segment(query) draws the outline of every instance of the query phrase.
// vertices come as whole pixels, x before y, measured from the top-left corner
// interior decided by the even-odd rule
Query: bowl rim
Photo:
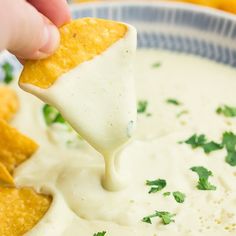
[[[154,0],[150,0],[150,2],[144,1],[146,0],[135,1],[131,1],[129,0],[124,2],[115,0],[111,2],[105,1],[86,2],[80,3],[71,3],[69,8],[73,11],[78,10],[82,10],[86,8],[95,7],[135,7],[151,7],[149,6],[171,9],[183,10],[192,11],[198,13],[204,13],[212,16],[224,18],[232,21],[236,22],[236,14],[235,14],[218,9],[206,6],[189,3],[179,2],[167,2]]]

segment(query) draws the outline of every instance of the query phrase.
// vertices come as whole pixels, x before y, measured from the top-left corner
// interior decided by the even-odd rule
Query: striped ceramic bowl
[[[157,48],[193,54],[235,67],[236,67],[236,16],[209,8],[196,6],[188,4],[174,3],[136,2],[98,3],[77,4],[71,5],[72,16],[75,18],[86,17],[95,17],[112,19],[129,23],[135,26],[138,31],[138,46],[142,48]],[[0,54],[0,64],[7,61],[11,62],[14,66],[16,72],[21,68],[20,64],[8,53],[4,52]],[[0,79],[3,73],[0,70]]]

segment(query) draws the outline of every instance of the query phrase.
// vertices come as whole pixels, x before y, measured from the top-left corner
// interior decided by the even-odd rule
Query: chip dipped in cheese
[[[81,136],[100,153],[104,156],[106,165],[105,176],[103,183],[106,188],[110,190],[115,190],[123,186],[123,182],[120,178],[115,163],[115,154],[131,137],[135,127],[136,121],[136,100],[132,70],[132,63],[136,48],[136,30],[131,26],[123,23],[101,19],[84,18],[73,21],[60,29],[61,38],[61,42],[57,51],[49,58],[37,61],[28,61],[25,65],[20,78],[20,86],[25,90],[37,96],[45,102],[55,107],[60,111],[62,115]]]
[[[58,49],[52,56],[46,59],[35,61],[27,61],[21,74],[20,80],[20,84],[24,84],[28,83],[45,89],[50,87],[60,76],[86,61],[92,60],[96,56],[100,54],[126,34],[127,30],[127,26],[123,24],[111,21],[100,19],[85,18],[73,21],[60,28],[61,41]]]

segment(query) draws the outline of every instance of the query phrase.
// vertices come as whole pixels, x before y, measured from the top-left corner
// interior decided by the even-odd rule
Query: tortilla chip
[[[33,228],[33,227],[45,214],[49,208],[51,203],[51,197],[35,193],[32,189],[26,188],[19,189],[6,187],[0,187],[0,236],[21,236],[28,231]]]
[[[8,87],[4,86],[0,87],[0,119],[2,119],[8,121],[11,119],[18,109],[19,107],[19,101],[15,91]]]
[[[83,19],[74,20],[60,28],[61,40],[60,45],[55,54],[45,59],[34,61],[27,61],[21,74],[20,79],[20,83],[28,83],[45,89],[50,87],[60,76],[84,62],[92,59],[103,52],[109,47],[125,35],[127,31],[127,26],[121,23],[109,20],[90,18],[81,18]]]
[[[221,0],[220,7],[221,10],[227,11],[232,13],[236,13],[236,1],[234,0]]]
[[[6,183],[12,185],[14,185],[14,180],[12,176],[10,174],[6,167],[0,162],[0,185],[1,183],[1,182]]]
[[[184,2],[198,4],[208,6],[218,8],[219,6],[219,4],[221,0],[209,0],[211,1],[207,0],[176,0],[174,1],[179,1]],[[170,1],[172,0],[168,0]]]
[[[22,134],[3,120],[0,120],[0,161],[6,168],[10,173],[12,173],[15,167],[16,167],[31,156],[36,150],[38,146],[34,141],[27,137]],[[5,175],[5,171],[1,167],[2,171],[0,175],[1,179],[1,180],[5,180],[9,178]],[[3,174],[6,177],[2,177]]]

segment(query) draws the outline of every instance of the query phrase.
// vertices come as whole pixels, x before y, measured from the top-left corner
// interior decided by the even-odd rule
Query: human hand
[[[70,14],[66,0],[0,0],[0,50],[6,49],[21,59],[40,59],[49,56],[57,47],[59,43],[59,33],[57,28],[70,20]]]

